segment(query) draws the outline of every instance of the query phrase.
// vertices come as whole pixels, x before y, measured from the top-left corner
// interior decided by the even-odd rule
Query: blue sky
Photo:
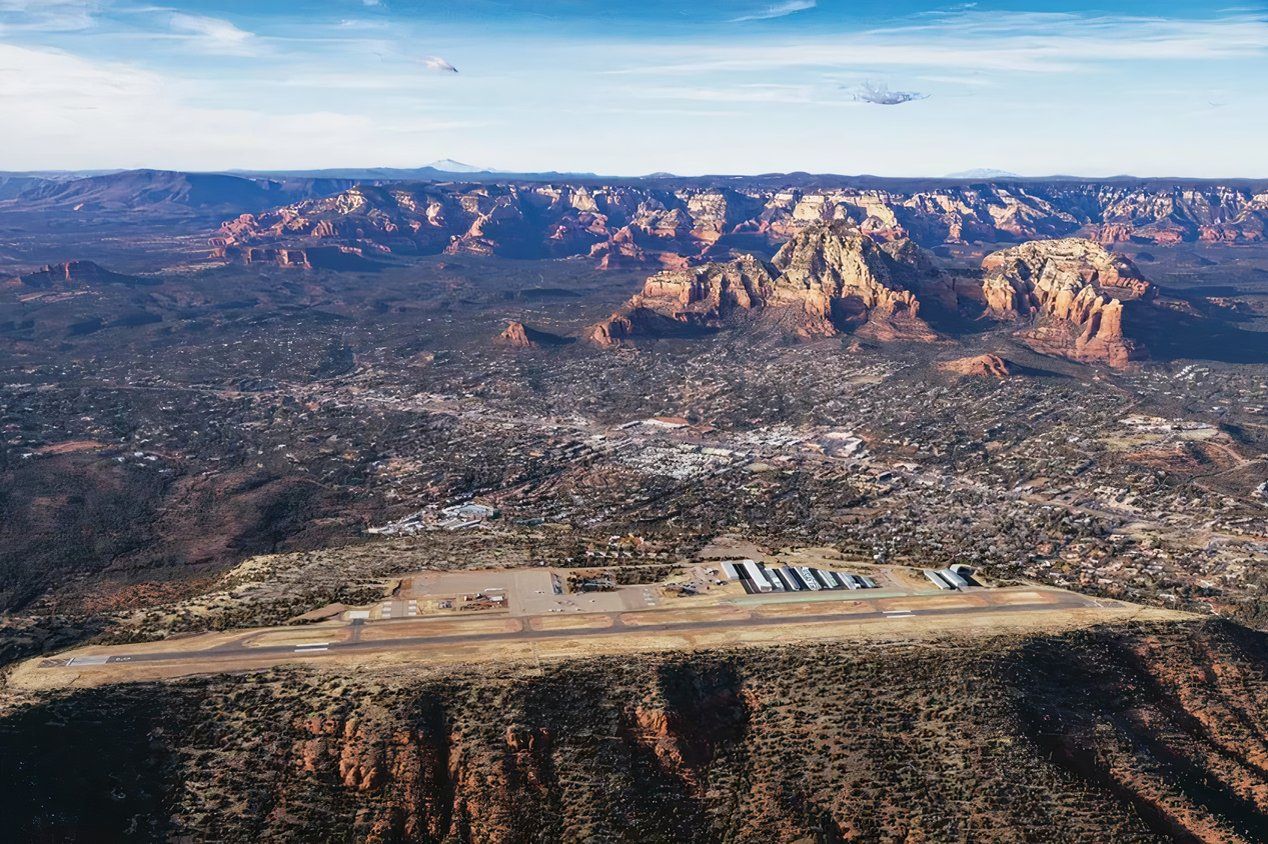
[[[165,4],[120,0],[0,0],[0,170],[152,166],[190,169],[412,166],[447,157],[504,170],[589,170],[607,174],[806,171],[931,176],[968,168],[995,167],[1024,174],[1268,176],[1268,11],[1262,3],[1104,2],[1097,5],[1029,1],[942,3],[908,0],[880,3],[833,0],[649,0],[624,3],[599,0],[200,0]],[[889,106],[865,101],[862,91],[909,92],[911,101]],[[433,56],[459,70],[437,70]]]

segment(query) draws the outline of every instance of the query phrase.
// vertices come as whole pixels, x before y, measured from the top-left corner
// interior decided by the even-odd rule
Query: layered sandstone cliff
[[[1154,290],[1129,260],[1109,252],[1097,242],[1077,238],[1031,242],[990,254],[983,261],[983,294],[989,313],[997,319],[1024,321],[1029,325],[1020,335],[1035,348],[1080,361],[1105,363],[1120,368],[1146,355],[1145,349],[1124,331],[1125,304],[1149,300]]]
[[[714,331],[743,317],[761,317],[800,337],[833,336],[846,331],[862,331],[878,339],[934,340],[936,335],[918,315],[921,304],[915,292],[921,285],[936,287],[938,277],[921,252],[904,241],[882,246],[847,223],[835,222],[808,227],[793,237],[768,264],[748,254],[726,262],[717,262],[654,274],[626,305],[587,331],[587,340],[604,348],[641,336],[662,336],[676,328]]]
[[[655,336],[671,332],[674,328],[705,330],[715,330],[742,313],[762,309],[773,295],[774,275],[770,266],[750,255],[726,262],[711,263],[684,269],[663,271],[647,279],[641,292],[630,299],[626,305],[587,331],[586,339],[602,347],[610,347],[640,335]]]
[[[216,249],[254,247],[303,248],[317,244],[341,244],[372,252],[494,254],[516,257],[590,256],[600,267],[636,266],[677,268],[730,247],[773,249],[807,227],[846,221],[877,241],[909,239],[924,246],[969,242],[1008,242],[1082,234],[1104,242],[1133,241],[1165,244],[1181,241],[1262,242],[1268,215],[1268,193],[1216,185],[1196,187],[1085,182],[948,184],[920,189],[864,187],[771,187],[765,180],[737,180],[732,187],[649,181],[632,185],[504,184],[413,184],[359,185],[329,197],[308,199],[265,212],[246,214],[225,223],[211,242]]]
[[[780,272],[770,304],[800,307],[804,316],[795,329],[797,334],[831,336],[844,330],[860,329],[882,340],[902,339],[933,340],[936,335],[919,316],[921,303],[916,294],[917,288],[939,286],[933,266],[907,240],[894,241],[882,246],[858,230],[839,223],[805,229],[781,248],[771,263]]]

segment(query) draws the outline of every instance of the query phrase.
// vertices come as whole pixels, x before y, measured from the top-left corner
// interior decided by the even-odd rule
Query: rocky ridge
[[[1268,216],[1268,194],[1247,188],[1082,182],[957,184],[918,189],[846,188],[769,188],[736,180],[736,187],[663,187],[654,182],[614,185],[518,183],[492,184],[365,184],[326,197],[306,199],[224,222],[211,244],[219,250],[258,246],[300,247],[316,244],[340,244],[365,250],[409,254],[496,254],[512,257],[588,257],[600,266],[684,267],[688,261],[724,253],[728,248],[774,249],[804,227],[845,220],[877,240],[909,239],[925,247],[977,241],[993,243],[1080,235],[1105,243],[1129,241],[1162,244],[1190,241],[1233,243],[1262,241]]]

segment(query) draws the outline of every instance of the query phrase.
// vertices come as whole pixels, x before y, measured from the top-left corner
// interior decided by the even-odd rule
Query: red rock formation
[[[1012,373],[1009,364],[996,354],[983,354],[975,356],[960,358],[939,363],[938,368],[944,372],[973,377],[991,377],[1001,379],[1010,377]]]
[[[832,336],[846,329],[858,328],[880,340],[906,339],[933,340],[936,335],[918,315],[921,304],[911,286],[919,274],[933,277],[934,271],[921,252],[907,241],[892,241],[882,247],[856,229],[840,223],[806,229],[778,251],[772,262],[780,272],[771,304],[799,305],[806,316],[794,331],[801,336]]]
[[[31,273],[12,278],[9,283],[26,287],[41,288],[79,288],[96,286],[106,284],[122,284],[129,285],[158,283],[157,280],[139,278],[110,271],[91,261],[70,261],[61,263],[46,265]]]
[[[730,262],[705,264],[690,269],[666,270],[647,279],[641,292],[610,317],[590,328],[585,336],[588,341],[601,347],[612,347],[639,334],[655,335],[667,323],[675,323],[685,327],[716,329],[739,313],[761,308],[771,295],[774,279],[768,266],[752,256],[743,256]]]
[[[1145,355],[1144,349],[1123,333],[1124,303],[1150,298],[1154,290],[1128,259],[1114,255],[1090,240],[1066,239],[1050,241],[1035,241],[990,254],[983,261],[983,294],[989,313],[999,319],[1029,319],[1033,325],[1021,336],[1036,349],[1087,362],[1104,362],[1114,367],[1123,367]]]
[[[847,187],[773,187],[761,181],[740,189],[695,185],[669,187],[656,183],[615,186],[511,184],[420,184],[358,185],[333,196],[311,199],[226,221],[211,242],[213,247],[307,248],[318,243],[352,246],[370,252],[489,254],[523,257],[592,256],[599,266],[680,267],[731,246],[736,236],[757,241],[763,247],[775,247],[806,228],[837,222],[853,223],[878,242],[907,239],[926,246],[973,241],[996,242],[1067,236],[1080,232],[1105,243],[1134,240],[1164,244],[1192,240],[1228,242],[1262,241],[1268,219],[1268,195],[1214,185],[1202,188],[1126,186],[1091,182],[951,185],[924,190]]]
[[[770,266],[751,256],[656,274],[647,280],[642,291],[607,319],[589,329],[587,341],[608,348],[639,335],[654,336],[674,326],[713,331],[748,315],[769,317],[789,332],[799,337],[833,336],[852,329],[881,340],[903,339],[932,340],[936,335],[918,315],[920,304],[914,288],[926,286],[931,290],[939,286],[934,269],[917,247],[904,240],[880,245],[846,223],[807,226],[779,251]]]
[[[544,346],[557,346],[573,342],[573,339],[532,328],[519,321],[510,321],[506,327],[495,339],[496,343],[505,347],[520,350],[538,348]]]
[[[1103,225],[1091,227],[1089,231],[1089,237],[1103,244],[1125,243],[1131,241],[1134,228],[1128,223],[1108,223]]]
[[[522,349],[534,348],[538,345],[528,337],[523,323],[518,321],[511,321],[507,326],[497,337],[502,344],[513,348]]]
[[[632,321],[628,316],[619,312],[614,312],[611,316],[588,328],[584,334],[585,341],[600,348],[614,348],[621,345],[622,341],[632,338],[635,333]]]
[[[307,251],[303,249],[259,247],[244,247],[235,249],[221,248],[216,250],[213,256],[247,265],[270,265],[288,268],[313,269]]]

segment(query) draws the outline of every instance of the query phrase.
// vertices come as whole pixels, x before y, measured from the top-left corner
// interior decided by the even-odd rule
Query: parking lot
[[[662,602],[659,588],[654,585],[617,586],[613,591],[578,592],[567,595],[566,574],[549,568],[510,570],[483,570],[452,572],[424,572],[402,578],[390,596],[368,610],[353,610],[345,615],[350,619],[391,620],[456,614],[465,616],[474,613],[505,613],[515,617],[584,612],[616,612],[654,608]]]

